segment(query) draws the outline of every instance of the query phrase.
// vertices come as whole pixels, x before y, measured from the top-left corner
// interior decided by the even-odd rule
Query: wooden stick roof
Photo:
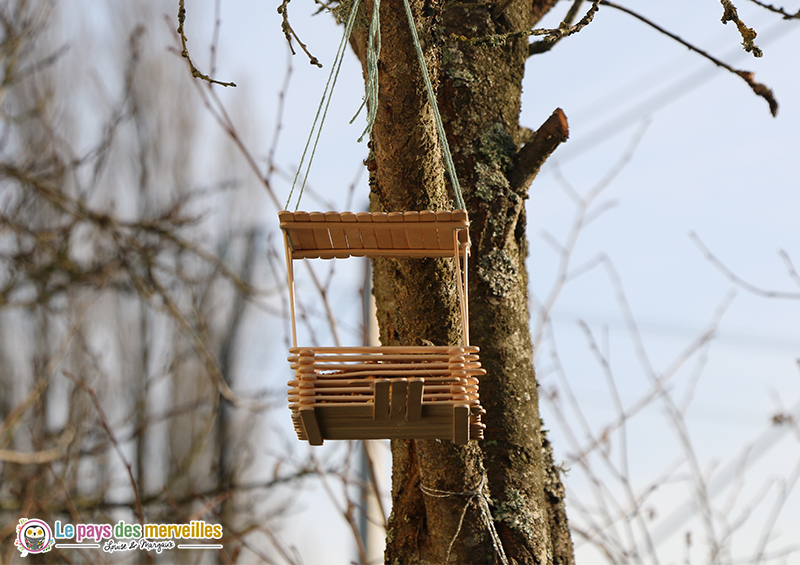
[[[468,246],[467,230],[469,226],[466,210],[453,211],[384,212],[279,212],[280,226],[286,234],[291,248],[292,259],[312,258],[383,257],[451,257],[455,255],[453,230],[458,230],[459,254],[464,255]]]

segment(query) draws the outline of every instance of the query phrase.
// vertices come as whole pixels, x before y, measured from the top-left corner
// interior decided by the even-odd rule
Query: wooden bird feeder
[[[385,213],[319,212],[279,212],[284,237],[290,297],[293,345],[289,359],[296,379],[289,381],[289,405],[298,438],[319,446],[326,439],[448,439],[462,445],[471,439],[482,439],[485,425],[481,420],[485,412],[479,402],[478,377],[485,374],[478,360],[478,347],[469,346],[466,265],[469,252],[468,220],[465,210]],[[464,346],[297,347],[293,260],[313,258],[331,259],[348,257],[393,257],[397,258],[452,257],[456,267]]]

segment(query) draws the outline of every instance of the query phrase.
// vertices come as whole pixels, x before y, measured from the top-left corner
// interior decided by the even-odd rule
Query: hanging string
[[[314,156],[331,99],[334,87],[337,81],[347,43],[352,31],[358,11],[360,0],[354,0],[341,41],[334,60],[327,82],[308,137],[285,207],[288,211],[299,176],[316,128],[316,136],[297,199],[295,210],[299,209],[299,205]],[[319,128],[316,127],[319,122]]]
[[[357,141],[360,143],[366,135],[371,133],[377,115],[378,97],[378,62],[380,55],[381,46],[379,10],[380,4],[380,0],[374,0],[372,18],[370,25],[368,37],[368,46],[366,55],[367,69],[367,79],[364,100],[354,116],[349,122],[351,125],[361,111],[364,106],[368,106],[367,126]]]
[[[360,0],[354,0],[340,44],[308,137],[285,207],[288,210],[312,140],[314,141],[298,195],[295,210],[299,209],[299,204],[302,197],[310,169],[313,160],[341,66],[347,42],[351,34],[357,14]],[[404,0],[404,5],[411,31],[413,43],[419,60],[428,98],[433,111],[438,135],[442,146],[443,158],[454,192],[457,209],[466,209],[440,113],[421,47],[416,27],[408,0]],[[378,72],[377,63],[380,55],[381,43],[380,39],[379,0],[375,0],[369,31],[367,55],[367,71],[368,75],[364,101],[350,123],[354,120],[364,105],[368,106],[367,125],[358,142],[371,132],[376,117],[378,96]]]
[[[457,538],[462,528],[464,519],[467,511],[473,501],[477,499],[477,503],[481,511],[481,516],[486,526],[492,540],[493,548],[500,558],[502,565],[508,565],[508,561],[500,538],[494,526],[489,505],[489,499],[484,490],[487,480],[486,474],[484,472],[477,490],[456,492],[447,491],[430,488],[420,483],[420,488],[424,494],[437,498],[446,498],[452,496],[465,496],[469,498],[462,511],[456,531],[448,547],[446,557],[444,562],[449,563],[450,554]]]
[[[437,130],[442,147],[444,161],[452,184],[458,209],[466,210],[466,206],[464,202],[445,132],[432,84],[428,72],[418,35],[416,27],[408,0],[404,0],[404,5],[412,35],[414,45],[420,64],[428,96],[429,102],[433,110]]]

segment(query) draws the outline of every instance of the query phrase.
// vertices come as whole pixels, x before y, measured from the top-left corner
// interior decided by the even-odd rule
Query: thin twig
[[[766,4],[760,0],[750,0],[750,1],[763,8],[774,13],[780,14],[786,19],[800,19],[800,10],[793,14],[787,12],[785,8],[781,7],[777,7],[770,4]]]
[[[779,291],[763,289],[748,282],[736,275],[709,250],[696,233],[690,232],[689,236],[692,241],[698,248],[706,259],[730,281],[745,290],[753,294],[766,298],[789,299],[795,300],[800,299],[800,292]],[[790,276],[792,272],[790,269]]]
[[[449,39],[475,46],[483,46],[498,47],[506,44],[509,40],[523,37],[536,36],[544,36],[542,41],[547,42],[555,42],[579,32],[592,22],[601,2],[600,0],[592,0],[592,5],[584,16],[577,24],[571,25],[562,24],[557,28],[546,28],[528,29],[500,34],[490,34],[472,38],[462,35],[454,34],[450,34]]]
[[[296,40],[298,44],[308,57],[310,64],[314,65],[320,68],[323,66],[316,57],[312,55],[303,42],[301,41],[289,22],[288,15],[288,4],[291,0],[282,0],[281,4],[277,9],[278,13],[282,15],[282,30],[291,50],[292,54],[296,54],[292,44],[292,37]]]
[[[751,53],[758,58],[763,56],[762,50],[753,43],[757,34],[753,29],[746,26],[739,16],[736,8],[730,0],[720,0],[724,11],[721,19],[722,23],[726,25],[730,21],[734,22],[742,38],[742,43],[744,50]]]
[[[754,80],[754,73],[748,71],[738,70],[688,42],[649,19],[634,11],[608,0],[601,0],[600,4],[612,7],[630,15],[646,24],[661,33],[667,36],[696,53],[707,59],[716,65],[738,76],[748,84],[755,94],[765,99],[769,105],[770,111],[773,117],[777,116],[778,108],[778,103],[771,89],[763,84],[759,83]]]
[[[132,466],[123,452],[104,410],[94,389],[90,387],[84,380],[78,378],[70,372],[66,370],[62,370],[63,374],[72,381],[89,396],[100,418],[101,424],[114,447],[121,461],[125,467],[128,475],[134,497],[134,512],[140,524],[145,524],[145,517],[139,490],[139,486],[133,474]]]
[[[184,0],[179,0],[178,23],[177,32],[180,38],[182,48],[180,52],[181,56],[186,59],[189,66],[191,75],[196,78],[203,80],[211,84],[216,84],[227,87],[236,87],[236,84],[232,82],[224,82],[213,79],[199,71],[191,60],[186,43],[188,40],[184,31],[184,25],[186,14]]]
[[[540,54],[550,51],[563,37],[561,37],[549,41],[545,40],[541,40],[533,42],[529,45],[528,52],[529,56]],[[579,10],[585,0],[573,0],[573,3],[567,12],[560,25],[559,28],[571,26],[577,16]]]

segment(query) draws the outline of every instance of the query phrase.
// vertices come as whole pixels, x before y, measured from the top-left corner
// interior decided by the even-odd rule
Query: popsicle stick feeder
[[[485,412],[479,401],[479,377],[485,375],[478,358],[478,348],[469,344],[467,296],[468,220],[465,210],[385,213],[319,212],[280,212],[279,217],[284,236],[289,287],[293,345],[289,359],[296,376],[289,383],[289,405],[297,438],[319,446],[327,439],[446,439],[463,445],[471,439],[482,439],[485,425],[482,421]],[[462,346],[299,347],[297,341],[293,260],[318,258],[327,259],[349,257],[393,257],[397,258],[452,257],[456,268],[463,338]]]

